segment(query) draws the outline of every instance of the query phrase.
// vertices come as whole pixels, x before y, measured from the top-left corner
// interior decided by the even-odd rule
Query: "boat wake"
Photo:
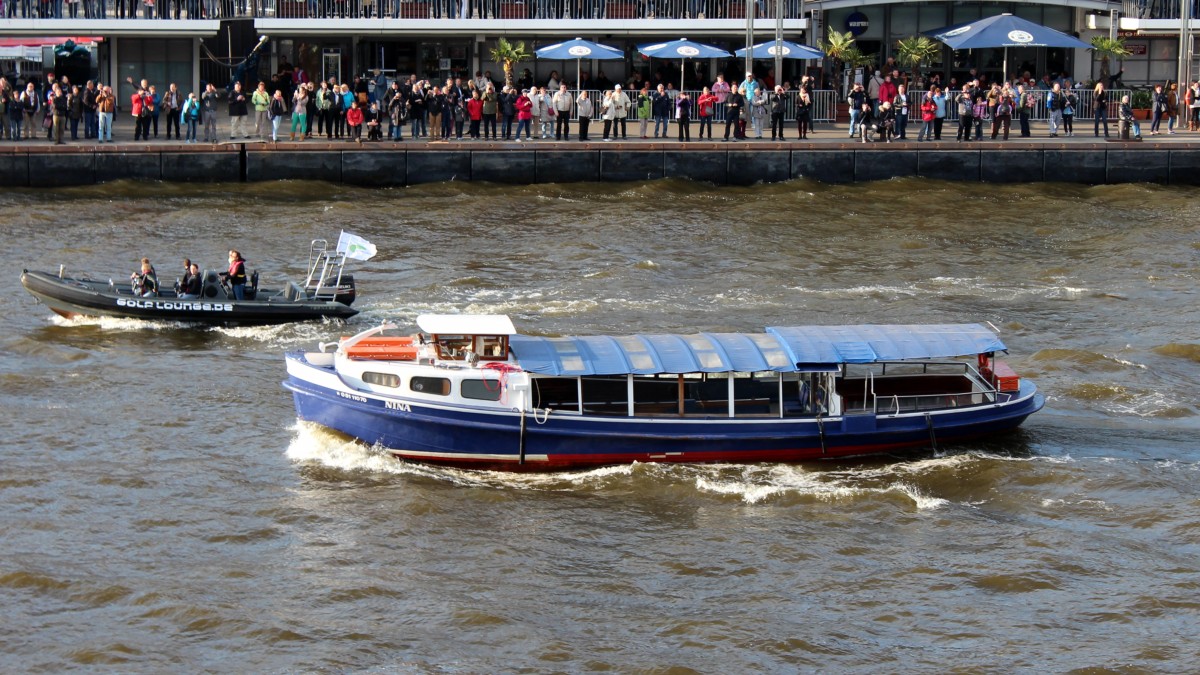
[[[448,468],[403,461],[392,457],[385,448],[365,444],[310,422],[296,421],[293,437],[285,453],[292,462],[337,473],[324,478],[341,481],[356,475],[376,480],[381,476],[419,477],[467,487],[541,491],[618,490],[624,495],[633,487],[646,494],[684,492],[734,498],[748,505],[782,505],[851,502],[864,499],[880,499],[904,508],[926,511],[941,509],[956,502],[935,494],[941,484],[954,484],[961,475],[980,471],[983,463],[1043,459],[1055,464],[1070,459],[1009,456],[974,451],[915,460],[823,468],[822,464],[633,464],[601,467],[589,470],[522,474],[518,473]]]
[[[172,321],[162,321],[128,318],[80,316],[73,318],[68,318],[55,314],[49,317],[52,324],[62,327],[73,327],[88,326],[101,328],[106,331],[119,332],[176,330],[189,327],[187,323]]]

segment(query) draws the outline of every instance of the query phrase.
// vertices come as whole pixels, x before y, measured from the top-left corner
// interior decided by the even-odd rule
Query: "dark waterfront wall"
[[[741,144],[635,147],[612,146],[571,148],[559,144],[536,148],[446,146],[408,150],[369,146],[343,150],[341,145],[290,145],[276,149],[250,144],[195,148],[116,147],[99,149],[31,147],[0,151],[0,181],[9,186],[50,187],[91,184],[122,179],[192,182],[265,181],[285,179],[312,179],[373,187],[410,185],[455,180],[528,184],[592,181],[636,181],[664,178],[680,178],[722,184],[744,185],[807,178],[833,184],[912,177],[979,182],[1029,182],[1052,181],[1097,184],[1146,182],[1200,186],[1200,146],[1098,143],[1072,147],[985,145],[967,148],[948,143],[916,147],[912,144],[862,147],[853,144],[789,149],[785,144]]]

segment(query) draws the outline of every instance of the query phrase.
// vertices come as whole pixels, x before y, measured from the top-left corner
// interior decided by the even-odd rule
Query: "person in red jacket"
[[[937,107],[929,93],[936,91],[936,87],[925,95],[920,106],[921,118],[923,124],[916,141],[921,142],[928,140],[933,140],[934,126]]]
[[[520,142],[521,129],[525,129],[526,141],[530,140],[531,129],[532,111],[533,104],[529,96],[528,90],[523,90],[521,94],[518,98],[515,105],[517,110],[518,124],[516,134],[516,141]]]
[[[893,82],[891,75],[886,75],[882,84],[880,85],[878,102],[876,105],[876,111],[878,111],[879,105],[883,102],[893,102],[898,93],[897,83]]]
[[[717,96],[709,91],[709,87],[704,87],[702,92],[696,101],[697,112],[699,119],[699,129],[698,138],[704,138],[705,129],[708,128],[708,137],[711,141],[712,135],[712,119],[715,105],[717,101]]]
[[[149,96],[145,90],[139,87],[135,93],[131,96],[131,111],[135,124],[135,141],[149,138],[149,131],[150,121],[153,114],[153,99]]]
[[[479,140],[480,138],[480,128],[483,117],[483,109],[484,103],[478,90],[473,90],[471,97],[466,103],[467,113],[470,123],[469,133],[470,137]]]
[[[361,134],[364,116],[362,110],[359,106],[359,101],[353,101],[350,109],[346,111],[346,122],[349,128],[350,134],[350,139],[362,143]]]

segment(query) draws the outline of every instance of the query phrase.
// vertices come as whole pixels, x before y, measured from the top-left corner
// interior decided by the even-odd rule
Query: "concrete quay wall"
[[[12,186],[55,187],[92,184],[123,179],[180,182],[256,182],[289,179],[314,179],[359,186],[396,187],[454,180],[520,184],[595,181],[636,181],[675,177],[724,185],[745,185],[805,178],[831,183],[849,183],[912,177],[979,182],[1066,182],[1092,184],[1139,183],[1200,185],[1200,146],[1158,146],[1112,143],[1097,143],[1079,147],[958,147],[948,144],[933,147],[897,144],[890,146],[793,148],[747,144],[677,147],[670,145],[650,147],[594,146],[575,148],[559,145],[536,148],[444,146],[436,149],[331,146],[288,148],[241,144],[200,148],[185,147],[21,148],[0,152],[0,184]]]

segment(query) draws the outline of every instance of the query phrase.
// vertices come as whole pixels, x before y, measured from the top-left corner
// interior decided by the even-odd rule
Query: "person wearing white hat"
[[[619,124],[621,139],[627,139],[627,118],[631,105],[631,101],[627,95],[622,91],[622,86],[618,84],[614,86],[612,100],[614,115],[614,122],[613,137],[616,138],[616,129]]]

